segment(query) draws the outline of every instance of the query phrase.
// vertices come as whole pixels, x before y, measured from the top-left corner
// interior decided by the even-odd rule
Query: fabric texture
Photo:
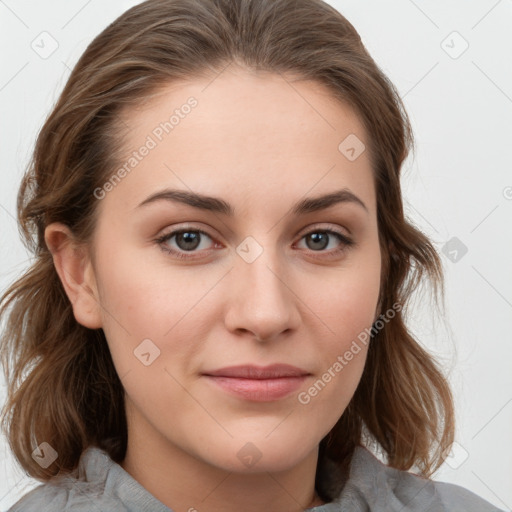
[[[315,512],[504,512],[471,492],[457,485],[429,480],[407,472],[388,467],[380,461],[366,448],[356,447],[351,463],[349,477],[344,481],[337,478],[335,464],[331,462],[328,485],[336,497],[332,502],[306,510]],[[113,461],[106,452],[96,447],[89,447],[82,455],[75,476],[58,477],[31,490],[7,511],[9,512],[172,512],[126,472],[121,466]]]

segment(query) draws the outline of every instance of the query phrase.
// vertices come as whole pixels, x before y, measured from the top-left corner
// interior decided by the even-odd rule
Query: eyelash
[[[165,234],[154,240],[161,248],[165,252],[183,260],[189,260],[196,259],[196,256],[190,256],[188,255],[198,251],[179,251],[170,248],[166,243],[175,236],[180,234],[189,232],[194,233],[199,233],[206,236],[214,241],[213,237],[203,230],[195,228],[181,228]],[[310,252],[317,253],[325,253],[325,257],[335,257],[344,251],[355,245],[354,241],[345,235],[334,230],[326,229],[314,229],[301,236],[300,240],[312,234],[321,233],[325,233],[329,235],[333,235],[338,238],[341,243],[340,248],[326,252],[322,250],[318,251],[309,250]]]

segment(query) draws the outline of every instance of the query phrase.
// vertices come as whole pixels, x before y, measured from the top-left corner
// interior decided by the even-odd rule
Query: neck
[[[147,424],[141,427],[139,420],[137,430],[130,430],[130,420],[128,426],[128,442],[126,454],[121,466],[157,499],[172,510],[194,512],[238,512],[242,509],[246,512],[298,512],[324,504],[316,494],[314,485],[318,453],[318,447],[297,465],[287,470],[275,472],[243,473],[230,472],[201,460],[160,436]]]

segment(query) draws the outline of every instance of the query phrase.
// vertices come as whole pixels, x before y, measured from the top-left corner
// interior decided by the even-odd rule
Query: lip
[[[234,366],[206,372],[202,375],[228,393],[250,401],[263,402],[274,401],[286,397],[300,387],[310,373],[300,368],[285,364],[276,364],[264,367],[249,365]]]
[[[300,368],[286,364],[275,364],[267,366],[245,365],[232,366],[211,371],[204,372],[203,375],[219,377],[243,378],[248,379],[271,379],[287,377],[297,377],[309,375],[309,372]]]

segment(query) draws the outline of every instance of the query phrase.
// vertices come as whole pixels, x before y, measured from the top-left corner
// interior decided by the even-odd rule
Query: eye
[[[325,252],[331,255],[336,255],[353,245],[355,242],[342,233],[331,229],[316,229],[302,236],[301,241],[305,240],[306,249],[307,249],[313,252]],[[329,251],[324,251],[331,246]]]
[[[168,232],[155,240],[162,250],[180,259],[189,259],[200,257],[198,253],[220,246],[209,234],[202,230],[185,227]],[[304,241],[306,245],[306,250],[315,253],[319,253],[324,257],[336,257],[343,251],[356,243],[342,233],[331,229],[316,229],[307,233],[301,237],[300,242]],[[324,250],[329,248],[329,245],[331,250]]]
[[[202,250],[208,250],[208,245],[207,240],[213,241],[213,239],[204,231],[198,229],[186,228],[180,228],[182,229],[175,230],[163,235],[155,240],[161,247],[165,251],[183,259],[194,257],[193,254]],[[192,253],[190,255],[186,253]]]

